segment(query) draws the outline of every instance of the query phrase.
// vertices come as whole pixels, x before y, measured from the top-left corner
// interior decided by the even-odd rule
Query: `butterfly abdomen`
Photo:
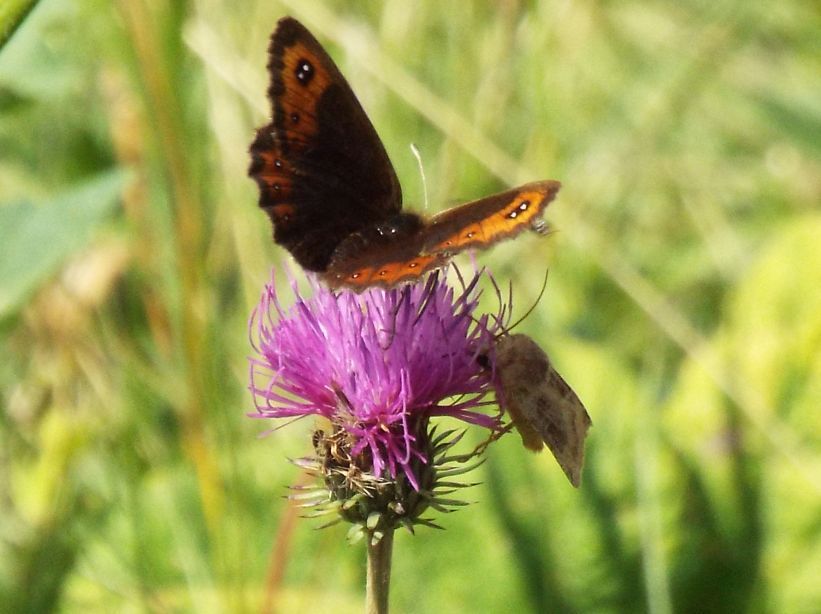
[[[424,222],[418,215],[407,213],[400,213],[385,220],[361,229],[347,237],[340,243],[334,251],[331,261],[331,268],[344,262],[349,266],[357,266],[359,260],[364,264],[381,264],[396,258],[396,250],[402,246],[411,246],[409,252],[415,251],[416,243],[415,239],[424,227]]]

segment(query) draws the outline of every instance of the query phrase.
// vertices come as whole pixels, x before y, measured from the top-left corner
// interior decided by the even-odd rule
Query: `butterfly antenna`
[[[424,201],[424,206],[423,210],[427,212],[429,203],[426,178],[423,162],[419,150],[415,144],[411,142],[410,148],[415,158],[416,158],[422,182]]]
[[[507,328],[506,332],[508,332],[520,324],[528,317],[529,317],[541,300],[543,296],[546,289],[549,273],[549,267],[545,273],[543,284],[539,293],[539,294],[534,302],[523,316],[522,316],[511,325]]]

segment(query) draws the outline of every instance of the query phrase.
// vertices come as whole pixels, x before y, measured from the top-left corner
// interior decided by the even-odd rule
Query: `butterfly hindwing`
[[[485,248],[501,240],[512,237],[528,228],[540,229],[544,227],[541,218],[543,211],[554,198],[560,187],[560,183],[556,181],[543,181],[528,184],[497,194],[482,198],[442,212],[431,219],[426,230],[425,245],[424,249],[426,253],[437,253],[454,254],[470,248]]]
[[[381,226],[371,239],[366,232],[357,233],[353,240],[343,243],[333,258],[325,278],[332,287],[342,285],[358,289],[374,285],[391,286],[402,281],[413,280],[433,269],[443,266],[453,255],[471,248],[485,248],[501,240],[512,237],[528,228],[540,229],[544,226],[540,215],[559,190],[560,184],[555,181],[544,181],[529,184],[452,208],[425,221],[411,214],[396,216]],[[395,222],[401,218],[416,218],[416,225]]]

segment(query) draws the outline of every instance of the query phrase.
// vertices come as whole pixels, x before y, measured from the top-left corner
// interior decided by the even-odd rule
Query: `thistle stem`
[[[391,529],[385,532],[381,539],[374,545],[371,534],[368,536],[367,555],[366,608],[366,614],[388,614],[389,591],[394,530]]]

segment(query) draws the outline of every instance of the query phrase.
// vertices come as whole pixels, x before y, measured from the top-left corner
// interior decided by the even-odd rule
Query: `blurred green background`
[[[448,530],[398,534],[391,599],[396,612],[819,612],[821,603],[821,14],[818,3],[793,1],[495,2],[231,2],[223,0],[40,0],[0,0],[0,418],[0,611],[237,612],[361,612],[365,550],[345,543],[343,526],[318,531],[282,499],[300,474],[286,459],[310,452],[307,420],[259,438],[269,424],[247,419],[247,318],[272,267],[288,257],[270,242],[270,228],[246,171],[252,130],[267,119],[265,47],[278,17],[295,15],[327,46],[368,111],[394,161],[410,206],[423,202],[421,180],[408,144],[417,143],[424,160],[432,211],[525,181],[555,177],[565,185],[546,217],[558,231],[546,239],[528,235],[479,256],[501,280],[514,283],[515,313],[526,311],[550,266],[547,294],[521,329],[536,337],[586,404],[593,419],[582,489],[572,489],[550,455],[533,456],[512,435],[493,445],[468,497],[478,503],[438,521]]]

